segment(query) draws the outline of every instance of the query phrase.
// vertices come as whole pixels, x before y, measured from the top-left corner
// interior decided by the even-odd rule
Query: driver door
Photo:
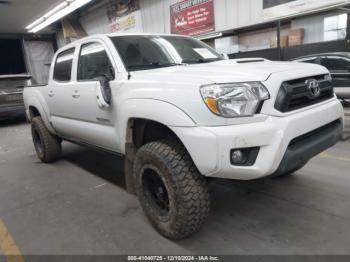
[[[113,94],[113,83],[115,76],[115,67],[112,63],[109,55],[103,43],[98,41],[86,43],[81,45],[76,68],[76,81],[72,96],[71,120],[72,130],[70,133],[73,140],[110,150],[117,151],[118,145],[117,146],[118,138],[115,127],[116,112],[113,103],[109,106],[102,106],[97,97],[100,96],[100,83],[98,78],[107,77],[110,81],[111,88]]]

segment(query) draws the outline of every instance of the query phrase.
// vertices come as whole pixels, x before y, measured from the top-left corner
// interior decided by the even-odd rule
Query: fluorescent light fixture
[[[26,27],[27,31],[31,33],[36,33],[41,30],[45,28],[51,24],[59,20],[64,17],[73,12],[77,9],[92,1],[93,0],[65,0],[65,1],[61,3],[55,7],[38,19]]]

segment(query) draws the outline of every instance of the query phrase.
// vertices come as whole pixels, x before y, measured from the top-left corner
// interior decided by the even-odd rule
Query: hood
[[[243,60],[227,60],[209,63],[190,65],[185,65],[141,71],[131,72],[131,77],[129,81],[125,81],[125,90],[127,90],[127,98],[150,98],[167,102],[179,108],[192,118],[198,125],[211,126],[231,125],[244,122],[257,121],[255,118],[238,118],[225,118],[214,115],[206,106],[200,94],[200,86],[206,84],[227,83],[257,81],[263,82],[270,93],[271,97],[270,101],[274,101],[282,81],[322,74],[327,74],[327,69],[318,65],[295,62],[274,62],[261,59],[245,59]]]
[[[157,69],[132,72],[132,76],[141,79],[149,78],[154,80],[161,78],[163,82],[164,76],[168,80],[172,81],[178,79],[180,82],[190,78],[198,84],[198,80],[202,80],[203,84],[208,83],[227,83],[234,82],[257,81],[262,82],[267,80],[271,74],[287,71],[299,70],[304,68],[306,70],[320,66],[311,64],[292,62],[275,62],[262,59],[245,59],[247,60],[238,59],[236,60],[224,60],[210,63],[194,64],[162,68]]]

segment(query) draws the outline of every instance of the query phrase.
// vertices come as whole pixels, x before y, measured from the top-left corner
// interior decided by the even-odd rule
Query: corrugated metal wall
[[[214,0],[215,16],[216,27],[216,31],[220,31],[225,30],[242,27],[258,23],[263,22],[263,0]]]
[[[80,22],[83,27],[87,33],[89,35],[101,33],[110,33],[109,22],[108,23],[107,10],[106,5],[102,5],[101,7],[94,10],[86,15],[82,17],[81,16]]]
[[[143,25],[144,32],[153,33],[170,33],[170,8],[171,0],[141,0],[141,10]]]
[[[246,26],[262,22],[263,20],[263,0],[214,0],[215,19],[216,31],[221,31]],[[171,5],[179,1],[175,0],[141,0],[141,6],[144,30],[146,32],[170,33],[170,5]]]
[[[241,27],[258,23],[263,21],[262,10],[263,0],[214,0],[216,31],[226,30]],[[141,8],[143,27],[144,32],[170,33],[170,5],[175,3],[179,0],[141,0]],[[79,20],[88,34],[105,33],[109,32],[108,21],[106,13],[106,7],[104,6],[86,15]]]
[[[215,17],[216,31],[221,31],[243,27],[263,22],[263,0],[214,0]],[[170,33],[170,6],[175,3],[182,0],[140,0],[143,32],[154,33]],[[321,14],[293,19],[291,23],[291,28],[305,28],[305,43],[311,43],[323,41],[323,25],[324,17],[334,13],[328,12],[325,14]],[[108,33],[110,30],[108,23],[106,4],[100,6],[100,8],[96,8],[81,18],[80,22],[89,35],[99,33]],[[105,4],[109,1],[104,0]],[[338,10],[336,13],[342,12]]]

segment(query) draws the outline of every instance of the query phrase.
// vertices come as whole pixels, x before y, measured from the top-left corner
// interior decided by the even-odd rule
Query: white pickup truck
[[[33,140],[38,157],[45,163],[57,160],[61,153],[61,142],[64,140],[119,154],[125,157],[125,176],[128,190],[137,194],[143,209],[153,226],[163,235],[171,239],[179,239],[187,237],[198,230],[209,214],[210,201],[207,182],[209,178],[219,178],[249,180],[270,176],[278,176],[290,174],[304,166],[311,158],[338,142],[343,129],[343,109],[333,92],[332,81],[328,71],[323,66],[293,62],[273,62],[262,59],[229,60],[200,41],[188,37],[169,35],[135,34],[112,35],[91,36],[68,45],[58,51],[52,63],[49,82],[47,86],[25,88],[24,95],[27,116],[31,123]]]

